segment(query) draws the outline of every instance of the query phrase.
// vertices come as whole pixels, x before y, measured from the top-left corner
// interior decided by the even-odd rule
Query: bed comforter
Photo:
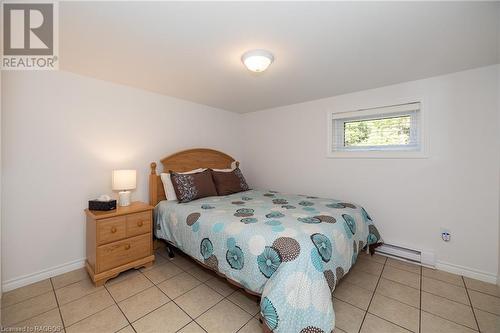
[[[167,240],[192,257],[200,261],[251,291],[262,295],[260,306],[261,314],[271,331],[281,333],[317,333],[333,331],[335,318],[331,295],[337,283],[355,262],[358,254],[367,245],[376,245],[382,240],[368,213],[359,205],[336,200],[266,191],[252,190],[221,197],[211,197],[180,204],[174,201],[161,201],[155,209],[156,237]]]

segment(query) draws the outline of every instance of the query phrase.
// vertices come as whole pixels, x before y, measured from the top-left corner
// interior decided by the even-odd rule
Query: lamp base
[[[129,204],[132,202],[130,201],[131,193],[130,191],[120,191],[119,194],[119,206],[123,206],[122,207],[131,205]]]

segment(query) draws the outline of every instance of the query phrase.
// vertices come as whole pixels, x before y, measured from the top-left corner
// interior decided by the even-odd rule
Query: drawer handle
[[[125,246],[125,250],[129,250],[131,246],[129,245],[131,244],[126,244]]]
[[[137,222],[137,226],[142,227],[143,225],[143,221],[142,220]]]
[[[111,233],[116,233],[117,229],[114,225],[111,229]]]

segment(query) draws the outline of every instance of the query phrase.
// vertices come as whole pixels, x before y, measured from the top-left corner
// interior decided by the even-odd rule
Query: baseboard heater
[[[434,253],[430,251],[424,251],[412,249],[396,245],[389,244],[385,244],[376,248],[376,253],[386,256],[401,260],[406,261],[426,266],[433,267],[435,266],[435,260]]]

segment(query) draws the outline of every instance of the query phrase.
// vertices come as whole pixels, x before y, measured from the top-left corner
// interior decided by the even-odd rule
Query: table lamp
[[[130,196],[131,192],[129,191],[136,188],[136,170],[114,170],[112,173],[112,189],[119,192],[119,206],[129,206],[131,201],[130,200]]]

